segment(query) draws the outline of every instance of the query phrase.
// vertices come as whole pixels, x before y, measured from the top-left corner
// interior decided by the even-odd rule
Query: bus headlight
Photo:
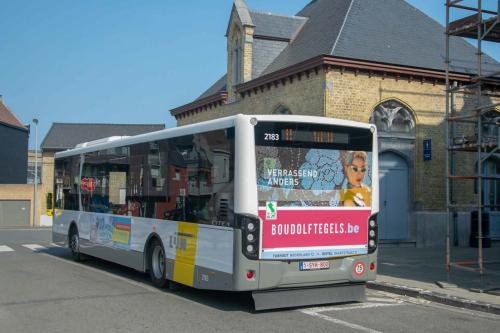
[[[377,214],[370,216],[368,224],[368,253],[373,253],[377,249],[378,241],[378,225],[377,220],[378,214]]]
[[[245,256],[249,259],[259,259],[259,236],[260,220],[258,216],[247,214],[236,214],[237,226],[239,226],[242,232],[242,251]]]

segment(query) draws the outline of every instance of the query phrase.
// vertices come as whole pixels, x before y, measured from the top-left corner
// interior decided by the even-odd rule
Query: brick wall
[[[271,114],[281,105],[287,107],[294,114],[303,115],[324,116],[324,85],[325,75],[321,70],[316,74],[313,70],[309,75],[303,75],[300,80],[296,78],[291,82],[287,80],[276,85],[271,85],[262,90],[258,89],[256,93],[252,91],[250,95],[246,94],[244,98],[240,97],[238,101],[217,107],[213,107],[190,116],[178,119],[177,125],[181,126],[193,123],[239,114]]]
[[[53,193],[54,169],[54,152],[48,152],[44,151],[42,154],[42,182],[41,187],[43,190],[43,201],[41,204],[43,211],[41,213],[46,214],[47,207],[46,196],[47,193]]]
[[[263,91],[259,88],[235,102],[212,108],[178,120],[178,126],[238,114],[272,114],[280,104],[286,107],[294,114],[332,117],[363,122],[368,122],[375,107],[384,100],[395,99],[406,105],[415,117],[416,129],[415,148],[410,156],[412,172],[410,172],[412,188],[410,208],[419,210],[442,211],[446,208],[445,131],[445,96],[443,83],[417,80],[399,79],[377,75],[359,74],[337,70],[319,71],[316,74],[313,70],[308,77],[303,75],[300,81],[296,76],[292,82],[288,80],[265,87]],[[461,181],[454,184],[454,198],[457,202],[466,203],[475,202],[474,181]],[[475,155],[462,153],[457,156],[457,173],[473,175]],[[454,101],[456,109],[463,113],[474,105],[473,95],[456,96]],[[423,161],[423,139],[432,139],[432,161]],[[462,126],[463,134],[473,134],[471,126]]]

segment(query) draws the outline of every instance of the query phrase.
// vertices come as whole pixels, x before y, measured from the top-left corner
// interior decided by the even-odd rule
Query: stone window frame
[[[412,138],[416,138],[416,118],[412,109],[405,103],[396,98],[389,98],[378,103],[373,109],[369,122],[376,125],[380,136],[386,136],[397,137]]]

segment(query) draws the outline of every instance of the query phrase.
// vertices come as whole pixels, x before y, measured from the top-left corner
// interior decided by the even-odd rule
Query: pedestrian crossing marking
[[[13,249],[9,247],[4,245],[0,245],[0,252],[11,252],[15,251]]]
[[[33,251],[39,251],[46,250],[47,248],[38,244],[23,244],[22,246],[29,249]]]

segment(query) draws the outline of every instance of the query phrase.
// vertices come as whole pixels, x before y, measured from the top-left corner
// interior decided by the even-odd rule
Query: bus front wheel
[[[166,278],[166,260],[164,248],[159,240],[154,239],[150,245],[149,256],[149,272],[151,280],[153,285],[159,288],[164,288],[168,285],[168,281]]]

